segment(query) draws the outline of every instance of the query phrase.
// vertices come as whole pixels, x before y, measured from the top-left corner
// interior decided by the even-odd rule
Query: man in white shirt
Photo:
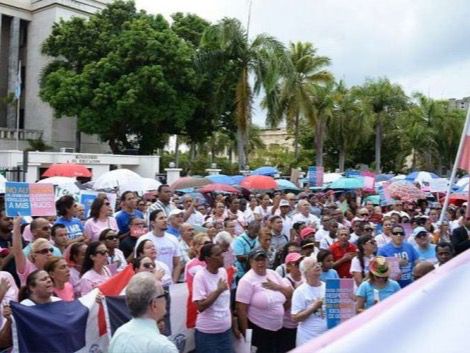
[[[172,278],[174,282],[178,282],[179,275],[182,269],[180,262],[181,253],[180,253],[178,241],[176,237],[166,232],[167,226],[167,219],[163,210],[158,209],[151,212],[149,218],[152,228],[152,230],[138,239],[135,247],[136,249],[142,241],[147,239],[152,240],[157,250],[157,260],[158,260],[166,264],[172,273]]]
[[[184,221],[194,226],[197,226],[202,227],[202,226],[204,222],[204,217],[198,210],[197,212],[196,206],[192,197],[186,194],[183,198],[183,204],[185,213],[183,214]]]
[[[293,223],[300,222],[305,222],[306,225],[314,227],[315,229],[319,229],[320,225],[320,221],[317,217],[310,213],[310,203],[306,200],[300,200],[297,207],[298,213],[293,216]]]

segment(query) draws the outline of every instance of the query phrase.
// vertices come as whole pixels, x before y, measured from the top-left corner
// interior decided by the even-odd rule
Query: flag
[[[460,160],[458,166],[460,168],[466,170],[470,173],[470,125],[469,116],[467,116],[467,120],[465,125],[466,129],[467,130],[463,132],[464,136],[463,139],[463,144],[461,152]]]

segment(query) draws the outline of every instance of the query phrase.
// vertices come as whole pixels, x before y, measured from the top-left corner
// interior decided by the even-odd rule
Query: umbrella
[[[53,176],[55,177],[51,177],[40,180],[36,183],[45,184],[61,185],[65,184],[76,183],[76,179],[71,177]]]
[[[324,184],[333,182],[343,177],[344,176],[340,173],[325,173],[323,176],[323,180]]]
[[[331,183],[328,187],[328,188],[335,189],[359,189],[364,187],[364,183],[362,179],[363,178],[359,178],[353,177],[351,178],[343,177]]]
[[[456,193],[452,193],[449,197],[449,202],[453,204],[460,205],[468,200],[468,192],[454,192]],[[445,197],[442,197],[440,201],[444,203]]]
[[[289,190],[296,191],[300,191],[300,190],[295,184],[290,181],[283,179],[278,179],[276,180],[278,187],[278,189],[283,190]]]
[[[202,187],[197,190],[201,193],[208,193],[212,192],[219,193],[240,193],[240,190],[237,189],[232,186],[225,184],[215,183],[213,184],[209,184]]]
[[[158,189],[161,183],[154,179],[150,178],[143,178],[139,176],[138,178],[133,178],[132,182],[121,184],[117,186],[121,194],[126,191],[133,191],[142,194],[149,191],[153,191]]]
[[[394,182],[395,181],[404,180],[406,177],[407,176],[403,174],[399,174],[395,176],[390,179],[390,181]]]
[[[140,182],[141,177],[136,173],[130,170],[126,169],[116,169],[111,171],[110,171],[103,174],[97,178],[93,186],[94,190],[102,190],[118,188],[123,185],[129,185]],[[131,191],[136,191],[135,189]]]
[[[366,197],[364,201],[366,201],[364,202],[370,201],[375,205],[380,205],[380,195],[370,195]]]
[[[257,175],[270,176],[274,176],[277,174],[279,174],[279,172],[277,169],[277,168],[269,166],[266,166],[255,169],[251,174],[252,175]]]
[[[246,177],[242,175],[234,175],[236,176],[231,176],[232,181],[233,179],[234,184],[239,185],[240,185],[241,181]]]
[[[464,187],[464,186],[469,184],[470,180],[470,176],[468,175],[466,176],[465,176],[459,179],[456,183],[457,186],[460,187]]]
[[[407,175],[405,179],[412,182],[416,183],[417,182],[421,183],[425,182],[429,183],[432,179],[439,178],[439,176],[433,173],[422,171],[418,171],[420,172],[413,172]]]
[[[379,174],[375,176],[375,180],[376,182],[380,182],[387,181],[393,178],[395,176],[392,174]]]
[[[221,174],[217,174],[219,175],[210,175],[205,178],[209,179],[212,183],[220,184],[224,184],[231,185],[236,184],[233,179],[229,176]]]
[[[403,179],[402,181],[398,181],[393,183],[389,185],[388,189],[390,193],[391,197],[399,199],[403,201],[415,201],[421,199],[425,199],[426,195],[412,183]]]
[[[253,175],[245,178],[241,181],[240,185],[245,188],[249,190],[273,190],[277,188],[277,184],[276,182],[272,177],[259,175]]]
[[[91,177],[92,173],[83,165],[71,163],[64,163],[60,164],[53,164],[41,175],[47,177],[57,176],[72,177]]]
[[[173,182],[170,186],[172,190],[175,190],[193,188],[201,187],[212,183],[209,179],[202,177],[182,177]]]

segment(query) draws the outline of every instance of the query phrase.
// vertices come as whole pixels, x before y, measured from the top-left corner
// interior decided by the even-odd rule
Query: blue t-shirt
[[[365,310],[375,304],[374,289],[378,291],[379,301],[382,301],[393,294],[400,290],[400,286],[395,280],[388,279],[387,283],[385,287],[380,289],[375,287],[371,285],[369,281],[362,282],[356,291],[356,295],[364,298],[365,302],[364,304]]]
[[[67,235],[69,240],[72,240],[77,238],[82,235],[83,235],[84,228],[80,220],[79,219],[74,217],[69,220],[70,219],[65,219],[64,217],[60,217],[56,220],[55,224],[61,224],[65,226],[67,230]]]
[[[419,256],[417,252],[413,246],[408,243],[404,242],[398,247],[392,243],[389,243],[379,248],[378,253],[379,256],[390,257],[397,257],[400,259],[404,259],[408,260],[407,265],[403,266],[400,266],[401,274],[400,280],[398,282],[402,288],[411,283],[412,281],[412,272],[416,261],[418,260]]]
[[[129,213],[123,210],[118,211],[114,216],[116,220],[119,230],[120,233],[125,233],[129,232],[129,223],[131,218],[139,218],[144,219],[144,216],[142,212],[136,209],[131,213]]]
[[[415,248],[419,256],[419,260],[422,261],[428,261],[434,264],[438,262],[436,255],[436,250],[435,252],[436,245],[434,244],[429,244],[427,248],[428,249],[423,249],[416,245]]]
[[[171,234],[173,235],[178,239],[179,239],[181,235],[179,230],[176,228],[170,225],[169,224],[166,230],[166,232]]]
[[[246,256],[254,249],[259,245],[257,238],[251,239],[245,232],[233,240],[232,245],[233,252],[235,256]],[[237,270],[237,278],[241,278],[247,271],[249,265],[248,262],[241,263],[236,259],[235,263]]]
[[[336,270],[334,269],[330,269],[327,271],[322,271],[320,278],[321,281],[326,282],[326,280],[331,279],[339,279],[339,276]]]

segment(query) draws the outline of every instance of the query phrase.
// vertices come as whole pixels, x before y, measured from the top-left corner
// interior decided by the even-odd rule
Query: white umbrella
[[[115,169],[117,170],[110,171],[105,173],[96,179],[93,188],[96,190],[102,190],[118,188],[122,185],[127,185],[127,184],[131,185],[134,183],[139,183],[142,177],[136,173],[130,170],[126,169]]]
[[[128,183],[120,185],[119,186],[118,188],[120,193],[121,194],[126,191],[132,191],[136,192],[140,194],[144,194],[145,192],[150,191],[157,190],[161,183],[151,178],[144,178],[140,177],[140,179],[134,179],[133,183]]]
[[[142,178],[143,184],[143,191],[150,191],[157,190],[161,184],[160,182],[152,178]]]
[[[330,183],[335,181],[343,177],[343,175],[339,173],[325,173],[323,177],[323,183]]]
[[[59,185],[75,183],[76,181],[76,179],[71,177],[55,176],[47,178],[37,181],[37,183],[44,184],[48,184]]]
[[[459,187],[463,187],[468,184],[470,180],[470,176],[466,176],[461,178],[456,182],[457,187],[458,186]]]

